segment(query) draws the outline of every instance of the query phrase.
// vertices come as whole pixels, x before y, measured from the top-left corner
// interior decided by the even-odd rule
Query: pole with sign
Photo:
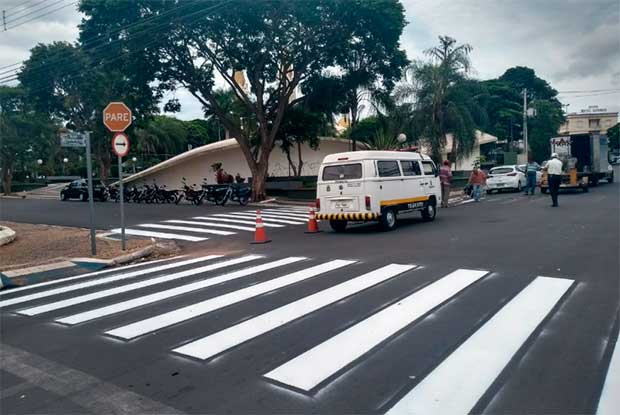
[[[66,130],[61,130],[60,135],[61,147],[85,147],[86,150],[87,178],[90,225],[91,255],[95,256],[97,252],[96,247],[95,217],[94,208],[92,173],[91,147],[90,142],[90,132],[78,132]]]
[[[132,112],[123,102],[112,102],[103,110],[103,124],[112,132],[116,132],[112,140],[112,150],[118,157],[119,186],[120,198],[121,234],[121,246],[122,250],[126,249],[124,217],[124,192],[123,185],[122,158],[128,154],[129,150],[129,138],[123,132],[128,128],[132,121]]]

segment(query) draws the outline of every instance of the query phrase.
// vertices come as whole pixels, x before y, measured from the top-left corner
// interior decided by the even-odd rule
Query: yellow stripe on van
[[[410,203],[421,202],[429,200],[429,196],[423,196],[419,197],[402,199],[397,199],[382,201],[380,202],[380,206],[391,206]]]

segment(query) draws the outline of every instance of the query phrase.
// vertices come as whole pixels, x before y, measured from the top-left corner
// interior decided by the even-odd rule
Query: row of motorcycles
[[[134,185],[123,188],[123,200],[127,202],[138,203],[171,203],[178,204],[184,199],[188,202],[196,205],[200,205],[206,201],[222,206],[230,201],[237,202],[242,206],[247,206],[251,197],[251,187],[243,183],[217,184],[219,185],[207,184],[207,179],[203,177],[203,182],[198,189],[197,184],[189,185],[184,177],[182,180],[182,190],[168,190],[165,185],[159,186],[155,182],[151,185],[145,184],[139,187]],[[110,199],[116,202],[120,201],[120,191],[115,185],[108,188]]]

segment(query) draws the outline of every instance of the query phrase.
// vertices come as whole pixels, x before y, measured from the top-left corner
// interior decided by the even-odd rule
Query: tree
[[[607,135],[609,139],[609,148],[612,149],[619,150],[620,148],[620,123],[617,123],[612,127],[607,130]]]
[[[485,94],[484,88],[476,81],[466,78],[471,66],[469,56],[472,48],[469,44],[457,45],[456,40],[446,36],[439,36],[439,46],[426,50],[425,54],[431,58],[429,62],[416,61],[407,71],[413,82],[403,84],[398,87],[395,94],[396,99],[401,102],[414,101],[414,116],[420,140],[429,145],[432,157],[436,162],[440,161],[442,149],[446,147],[446,134],[451,133],[453,137],[453,158],[458,159],[471,152],[475,142],[475,128],[485,122],[485,114],[481,103]]]
[[[338,66],[347,61],[349,47],[357,43],[362,50],[375,42],[359,42],[367,36],[372,36],[372,25],[359,27],[356,18],[366,12],[370,17],[380,4],[385,9],[403,9],[398,0],[356,1],[355,5],[337,0],[300,1],[274,0],[267,1],[237,0],[232,3],[215,0],[192,1],[164,0],[156,2],[145,0],[118,3],[105,0],[82,0],[79,8],[86,16],[82,26],[83,35],[104,35],[113,40],[121,40],[130,57],[133,53],[149,59],[149,67],[157,69],[156,78],[165,86],[183,86],[206,108],[213,112],[238,142],[252,174],[253,201],[265,198],[265,187],[269,158],[288,108],[295,103],[294,93],[304,81],[321,73],[325,68]],[[216,97],[215,73],[222,78],[249,115],[242,120],[226,112]],[[247,76],[249,88],[235,75],[241,72]],[[153,37],[154,32],[167,34]]]
[[[2,173],[2,184],[5,194],[10,194],[13,173],[16,160],[28,152],[42,153],[47,142],[45,137],[52,134],[54,128],[49,119],[43,114],[34,112],[27,104],[28,100],[22,88],[14,87],[0,86],[0,158]]]
[[[111,165],[110,146],[111,133],[106,130],[102,122],[102,111],[110,101],[123,101],[131,108],[135,118],[139,120],[157,110],[155,104],[158,97],[145,85],[137,83],[133,77],[127,75],[122,62],[107,66],[101,63],[100,56],[92,54],[78,44],[72,44],[65,42],[55,42],[50,44],[39,44],[32,49],[30,56],[19,75],[19,79],[25,90],[35,110],[56,119],[60,120],[72,129],[83,131],[91,131],[91,144],[94,148],[94,153],[98,162],[101,179],[106,182]]]

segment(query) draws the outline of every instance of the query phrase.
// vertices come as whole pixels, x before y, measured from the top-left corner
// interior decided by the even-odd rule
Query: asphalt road
[[[592,413],[611,396],[602,389],[620,374],[618,367],[607,372],[618,338],[620,224],[618,183],[579,193],[560,195],[560,208],[551,208],[549,196],[493,195],[484,201],[441,210],[433,223],[406,219],[396,231],[382,234],[373,225],[357,226],[342,235],[328,231],[308,236],[301,224],[267,229],[271,244],[249,246],[250,232],[181,243],[192,258],[217,253],[226,257],[182,265],[187,258],[137,268],[139,276],[121,270],[83,280],[102,283],[74,290],[75,281],[58,284],[59,292],[43,297],[52,286],[1,295],[3,348],[1,409],[3,413],[131,412],[254,413],[459,413],[545,414]],[[3,201],[3,219],[85,226],[76,216],[84,204],[49,201]],[[201,207],[129,206],[128,221],[132,226],[154,221],[176,220],[233,211]],[[265,256],[215,269],[195,269],[252,254]],[[291,257],[306,258],[270,269],[242,270]],[[101,216],[102,229],[117,226],[112,213]],[[335,260],[356,261],[332,263],[313,274],[314,267]],[[417,265],[404,270],[392,264]],[[170,263],[172,268],[148,271]],[[98,211],[117,208],[108,203]],[[71,315],[72,320],[54,321]],[[209,280],[224,275],[226,280]],[[99,314],[82,314],[97,309]]]

